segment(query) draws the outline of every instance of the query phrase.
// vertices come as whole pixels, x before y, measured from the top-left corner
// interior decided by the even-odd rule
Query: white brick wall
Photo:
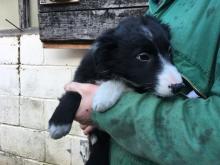
[[[38,65],[43,64],[44,59],[43,56],[43,48],[42,43],[41,43],[38,35],[25,35],[20,38],[20,58],[21,64]]]
[[[14,125],[19,125],[19,97],[17,96],[0,96],[0,123],[4,123]]]
[[[21,157],[13,155],[9,153],[3,152],[0,151],[0,165],[52,165],[52,164],[41,162],[36,161],[34,160],[28,159]]]
[[[44,64],[47,65],[61,65],[65,66],[69,65],[74,66],[78,66],[80,62],[81,59],[86,52],[88,50],[80,50],[62,49],[44,49]],[[75,60],[70,60],[70,59],[74,59]]]
[[[24,127],[37,129],[42,130],[46,129],[45,128],[44,124],[45,124],[44,116],[44,112],[43,101],[42,99],[26,98],[22,97],[20,100],[20,125]]]
[[[0,164],[3,165],[22,165],[22,159],[19,157],[9,154],[8,154],[4,152],[0,152]]]
[[[77,137],[73,137],[72,140],[71,153],[72,151],[72,165],[83,165],[83,162],[81,160],[81,156],[79,152],[78,152],[80,149],[80,141],[82,138]],[[84,139],[85,141],[85,138]]]
[[[16,37],[7,37],[3,38],[0,38],[0,51],[1,49],[0,56],[0,64],[17,64],[18,62],[18,38]]]
[[[18,66],[11,65],[13,66],[7,65],[0,65],[0,74],[1,78],[0,85],[0,95],[18,95],[19,93],[19,81],[18,70]]]
[[[0,165],[83,165],[80,153],[80,140],[86,140],[78,124],[74,121],[70,134],[59,140],[54,140],[50,138],[47,131],[48,125],[48,121],[52,114],[58,103],[57,99],[64,92],[63,88],[65,84],[72,80],[74,72],[86,50],[60,49],[44,49],[39,39],[39,35],[24,35],[19,38],[15,37],[8,37],[0,38],[0,96]]]
[[[24,157],[29,158],[36,160],[43,161],[45,158],[45,154],[44,156],[45,150],[45,142],[44,133],[39,131],[26,128],[18,127],[15,126],[1,125],[1,133],[0,137],[1,141],[1,147],[2,151],[3,151]]]
[[[32,97],[49,98],[55,98],[59,97],[64,93],[64,89],[63,88],[65,84],[71,81],[72,77],[72,72],[71,68],[67,67],[41,66],[22,66],[21,69],[21,95],[24,96]]]
[[[49,128],[48,127],[48,122],[53,113],[55,109],[58,104],[58,100],[54,100],[50,99],[51,100],[44,100],[44,117],[45,115],[44,119],[45,117],[44,124],[45,129]]]
[[[64,138],[57,140],[51,140],[51,139],[47,133],[46,136],[46,162],[57,164],[67,165],[71,164],[71,138],[69,136],[65,136]]]

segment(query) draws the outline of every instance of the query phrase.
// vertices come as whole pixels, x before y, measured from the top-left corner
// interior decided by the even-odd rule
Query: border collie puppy
[[[105,32],[98,37],[87,54],[82,60],[77,70],[73,81],[83,83],[95,83],[102,82],[94,98],[92,107],[94,111],[102,112],[106,110],[116,103],[124,91],[131,89],[138,92],[144,92],[149,91],[154,92],[157,96],[166,97],[171,96],[177,92],[183,87],[183,81],[180,74],[172,63],[170,51],[171,50],[169,28],[151,16],[146,16],[144,17],[129,17],[120,22],[118,26]],[[54,139],[58,139],[69,133],[76,112],[79,106],[81,99],[81,95],[76,92],[66,92],[62,97],[59,104],[56,109],[49,122],[49,128],[50,136]],[[109,152],[109,135],[97,129],[90,134],[96,136],[97,141],[92,143],[90,157],[86,164],[89,165],[109,165],[109,160],[108,156]]]

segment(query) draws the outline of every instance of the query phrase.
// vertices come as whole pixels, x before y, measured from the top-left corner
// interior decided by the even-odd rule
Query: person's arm
[[[150,94],[143,94],[143,95],[132,92],[125,94],[114,107],[104,113],[92,112],[92,120],[101,128],[108,132],[115,141],[126,150],[136,155],[152,160],[161,164],[185,164],[190,165],[201,164],[219,164],[220,158],[220,50],[217,55],[217,58],[215,74],[215,80],[211,90],[211,94],[209,98],[205,99],[200,98],[192,99],[186,99],[179,97],[168,99],[162,99]]]

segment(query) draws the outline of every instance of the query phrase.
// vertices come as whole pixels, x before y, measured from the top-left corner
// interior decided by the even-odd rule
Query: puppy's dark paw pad
[[[57,139],[61,138],[69,133],[71,128],[71,124],[56,125],[52,123],[52,124],[49,125],[49,130],[48,128],[49,132],[50,135],[52,137],[50,138]]]

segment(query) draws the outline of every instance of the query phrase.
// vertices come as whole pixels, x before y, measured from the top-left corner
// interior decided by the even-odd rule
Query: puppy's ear
[[[117,41],[114,34],[114,29],[110,29],[102,34],[102,35],[98,37],[93,45],[91,50],[95,60],[96,68],[98,73],[103,73],[105,74],[109,72],[111,67],[111,63],[113,58],[114,53],[117,47]]]
[[[165,31],[166,31],[168,39],[170,40],[171,38],[170,30],[171,32],[169,25],[167,24],[161,23],[162,26]]]

